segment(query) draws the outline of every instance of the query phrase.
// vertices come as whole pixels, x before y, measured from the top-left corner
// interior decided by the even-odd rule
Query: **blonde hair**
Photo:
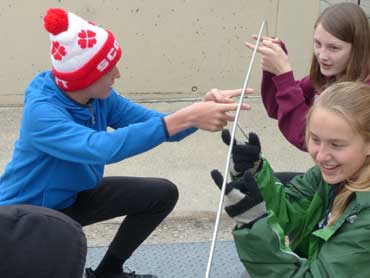
[[[334,78],[329,79],[321,74],[320,67],[316,57],[313,55],[311,64],[310,75],[310,79],[312,84],[318,91],[322,91],[328,85],[333,82],[340,81],[354,81],[359,80],[363,81],[367,80],[369,74],[370,56],[370,33],[369,22],[365,12],[363,10],[359,5],[347,2],[334,4],[325,9],[316,21],[314,26],[314,30],[320,24],[329,33],[340,40],[350,43],[352,47],[348,63],[339,81]]]
[[[343,118],[350,124],[354,131],[361,135],[366,143],[370,143],[370,86],[358,81],[339,82],[332,85],[325,89],[314,104],[310,109],[307,115],[306,138],[308,144],[309,136],[308,130],[310,125],[310,120],[316,108],[320,107],[326,109],[335,113]],[[351,177],[343,182],[338,189],[334,201],[331,216],[328,225],[333,225],[343,212],[353,196],[353,193],[357,191],[370,191],[370,158],[368,157],[362,167],[355,176]]]

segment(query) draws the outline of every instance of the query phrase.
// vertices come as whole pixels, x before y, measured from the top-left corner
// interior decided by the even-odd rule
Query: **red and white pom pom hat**
[[[51,44],[51,55],[52,71],[55,77],[56,84],[63,90],[68,91],[74,91],[83,89],[89,86],[110,70],[119,60],[122,52],[118,43],[111,32],[83,19],[76,15],[59,8],[48,9],[44,17],[44,23],[45,29],[49,32]]]

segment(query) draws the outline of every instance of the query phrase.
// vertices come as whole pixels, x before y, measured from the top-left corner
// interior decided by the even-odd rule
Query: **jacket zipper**
[[[96,122],[93,108],[91,103],[89,103],[88,106],[89,112],[90,110],[91,118],[91,125],[92,127],[95,123]],[[98,176],[95,170],[92,166],[93,165],[89,165],[89,167],[93,173],[95,177],[97,182],[99,181]]]
[[[90,110],[91,118],[91,124],[92,126],[95,125],[96,120],[95,119],[94,111],[91,103],[89,103],[88,106],[89,112]]]
[[[96,172],[92,166],[93,165],[88,165],[91,170],[93,173],[96,179],[96,182],[100,181],[99,180],[98,176]]]

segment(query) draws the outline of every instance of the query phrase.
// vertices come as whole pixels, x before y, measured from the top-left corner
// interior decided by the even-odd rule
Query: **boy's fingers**
[[[225,90],[223,91],[226,96],[231,97],[240,96],[242,92],[242,89],[233,89],[229,90]],[[254,91],[254,89],[250,88],[246,88],[246,92],[244,93],[248,94],[252,94]]]
[[[225,112],[232,111],[233,111],[237,110],[238,104],[239,103],[232,103],[228,104],[218,104],[220,105],[220,109]],[[246,110],[250,108],[250,105],[247,103],[242,103],[241,109]]]
[[[227,113],[225,114],[227,121],[234,121],[235,119],[235,115],[234,115],[230,113]],[[227,125],[222,126],[224,127]]]

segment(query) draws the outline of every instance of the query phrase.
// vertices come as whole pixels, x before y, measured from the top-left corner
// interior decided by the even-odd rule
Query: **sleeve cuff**
[[[161,119],[163,128],[164,130],[165,135],[166,139],[169,139],[170,137],[168,130],[167,125],[163,117]]]
[[[296,86],[296,83],[294,77],[293,71],[289,71],[289,72],[284,73],[273,77],[273,81],[278,91],[283,91],[290,87],[292,87]]]

